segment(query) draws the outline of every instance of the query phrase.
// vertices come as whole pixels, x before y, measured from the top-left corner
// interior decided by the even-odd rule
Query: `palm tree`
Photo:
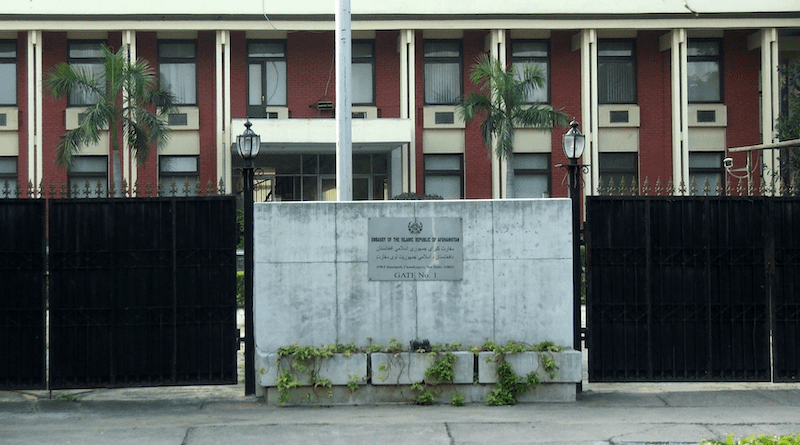
[[[72,92],[89,95],[98,101],[81,114],[79,127],[69,130],[60,137],[56,153],[56,164],[68,168],[74,156],[80,153],[81,147],[99,143],[102,131],[109,130],[110,154],[119,161],[118,168],[114,177],[121,178],[122,166],[120,134],[127,136],[127,143],[139,166],[143,165],[153,144],[164,144],[168,138],[168,129],[166,117],[174,109],[174,96],[168,91],[159,87],[154,69],[143,58],[130,63],[123,48],[115,52],[103,44],[102,49],[102,64],[97,72],[73,67],[67,63],[58,64],[47,73],[45,83],[47,91],[58,100]]]
[[[459,114],[466,120],[473,120],[480,114],[486,115],[480,125],[483,142],[491,154],[493,142],[496,142],[496,154],[498,158],[506,159],[508,167],[506,186],[506,197],[514,197],[513,186],[514,182],[513,171],[510,167],[513,161],[513,147],[516,128],[550,128],[554,126],[563,127],[568,125],[569,120],[567,114],[548,105],[539,103],[528,104],[525,100],[533,89],[545,86],[545,79],[539,67],[532,64],[525,64],[519,75],[513,65],[504,70],[499,61],[482,54],[478,58],[470,74],[471,80],[481,91],[469,93],[458,106]]]

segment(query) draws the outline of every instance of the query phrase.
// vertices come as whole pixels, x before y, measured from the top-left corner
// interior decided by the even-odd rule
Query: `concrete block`
[[[307,365],[321,378],[330,380],[333,385],[345,385],[355,376],[361,385],[367,382],[367,353],[356,353],[349,356],[342,354],[335,354],[329,358],[312,361]],[[278,362],[279,357],[277,353],[259,354],[256,360],[256,369],[258,376],[258,384],[267,387],[276,386],[277,377],[285,370],[290,369],[292,359],[284,357]],[[310,378],[310,372],[304,372],[295,376],[306,386],[311,385]]]
[[[529,352],[506,354],[504,359],[509,363],[516,374],[522,378],[535,371],[539,378],[543,382],[570,383],[577,383],[581,381],[582,361],[580,352],[571,349],[560,352],[549,353]],[[493,384],[497,382],[497,365],[495,352],[479,352],[478,357],[479,384]],[[555,373],[555,378],[550,378],[549,373],[545,371],[539,354],[548,354],[555,359],[558,368]]]
[[[417,283],[417,321],[418,325],[417,338],[428,339],[433,343],[461,343],[466,347],[477,344],[482,344],[493,330],[493,298],[476,298],[477,295],[491,296],[493,292],[493,264],[491,260],[473,260],[463,262],[463,279],[459,281],[434,281]]]
[[[504,343],[510,340],[524,341],[531,344],[547,340],[551,341],[558,345],[571,345],[573,341],[572,316],[573,311],[572,292],[572,260],[558,259],[541,259],[539,260],[495,260],[494,265],[495,274],[494,285],[494,321],[495,331],[491,337],[498,343]]]
[[[425,372],[434,362],[438,356],[430,353],[412,353],[405,352],[396,354],[386,353],[371,353],[372,384],[380,386],[391,385],[408,385],[425,380]],[[453,383],[460,384],[472,384],[474,377],[474,354],[464,351],[457,351],[452,353],[457,357],[453,367],[455,375]]]
[[[571,250],[564,247],[571,246],[571,200],[564,198],[550,198],[552,199],[510,200],[495,200],[493,215],[493,249],[495,259],[503,260],[571,258]]]
[[[295,202],[271,203],[256,203],[254,209],[254,263],[307,262],[311,260],[319,262],[335,262],[336,248],[336,204],[320,202],[312,204]],[[313,240],[308,239],[309,234],[313,234]]]
[[[337,263],[337,294],[338,332],[336,338],[341,343],[353,342],[360,346],[367,346],[371,344],[388,345],[391,338],[410,339],[417,338],[417,308],[415,283],[408,281],[367,281],[367,262],[349,263]]]
[[[430,354],[418,353],[401,352],[399,353],[371,353],[371,362],[372,376],[371,381],[373,385],[410,385],[413,383],[423,381],[425,370],[433,363],[434,359]]]

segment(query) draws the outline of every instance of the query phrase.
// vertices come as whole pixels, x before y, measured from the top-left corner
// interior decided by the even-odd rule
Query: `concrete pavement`
[[[54,391],[52,400],[46,391],[20,392],[0,392],[0,444],[172,444],[179,445],[243,443],[276,444],[292,443],[347,444],[485,444],[489,443],[582,444],[693,444],[705,439],[763,433],[784,435],[800,433],[800,384],[779,385],[763,384],[585,384],[584,391],[574,403],[527,404],[505,407],[435,405],[427,407],[408,405],[313,407],[270,407],[253,397],[244,397],[242,385],[230,386]]]

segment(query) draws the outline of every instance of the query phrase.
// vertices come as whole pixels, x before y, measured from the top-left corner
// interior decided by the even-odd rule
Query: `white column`
[[[778,142],[775,123],[780,114],[780,96],[778,46],[777,31],[774,27],[760,30],[762,91],[761,100],[762,115],[761,122],[762,144]],[[772,149],[766,149],[762,151],[763,163],[762,175],[768,189],[776,189],[776,195],[780,194],[778,190],[780,186],[780,150]],[[761,184],[754,184],[755,188]]]
[[[492,199],[508,198],[508,191],[506,188],[509,166],[506,158],[498,158],[497,153],[497,143],[496,138],[493,138],[492,147],[487,147],[490,152],[490,160],[492,167]],[[492,60],[498,60],[500,64],[504,69],[507,65],[506,48],[506,37],[505,30],[499,29],[491,31],[489,37],[489,54]]]
[[[138,177],[138,166],[135,159],[131,160],[131,151],[127,134],[123,131],[122,154],[123,163],[122,170],[120,177],[127,182],[129,191],[133,189],[134,184]],[[123,32],[122,41],[122,46],[126,48],[127,63],[133,64],[137,61],[136,46],[136,31],[132,30],[127,30]],[[130,100],[127,94],[123,91],[123,102],[126,103]],[[118,182],[115,186],[120,194],[122,192],[121,188],[122,184]],[[151,155],[158,156],[157,152]]]
[[[27,106],[29,118],[27,127],[28,139],[28,178],[35,188],[39,187],[43,179],[43,151],[42,147],[43,141],[42,133],[43,129],[42,121],[43,117],[42,109],[43,103],[42,50],[42,31],[28,31],[28,38],[28,101]],[[25,189],[28,184],[20,184],[20,189]]]
[[[351,19],[350,0],[336,0],[336,28],[335,32],[336,46],[336,165],[336,177],[337,201],[352,201],[352,99],[350,95],[352,90],[352,74]]]
[[[584,165],[591,165],[587,172],[583,173],[585,185],[583,189],[585,195],[596,195],[598,191],[599,174],[598,169],[599,146],[598,142],[599,126],[597,75],[597,31],[593,29],[586,29],[580,35],[581,65],[581,106],[582,112],[580,121],[581,129],[586,138],[586,145],[582,160]]]
[[[400,117],[414,123],[416,113],[415,90],[415,35],[413,30],[401,30],[398,44],[398,50],[400,57]],[[406,144],[403,148],[402,157],[402,192],[416,192],[416,126],[411,124],[410,144]]]
[[[231,66],[230,41],[230,31],[220,29],[216,34],[216,130],[217,173],[214,179],[216,189],[220,178],[224,179],[226,193],[231,193],[231,152],[227,144],[231,115],[230,92],[231,88],[230,75]]]
[[[673,181],[676,195],[689,194],[689,168],[688,157],[689,153],[688,134],[688,99],[687,50],[687,38],[685,29],[674,29],[671,35],[671,69],[672,105]],[[684,190],[682,194],[681,189],[682,182]]]

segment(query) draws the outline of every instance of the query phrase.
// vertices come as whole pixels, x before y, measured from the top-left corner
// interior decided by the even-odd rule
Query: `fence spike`
[[[708,178],[706,176],[703,187],[703,192],[704,196],[709,196],[710,190],[710,184]]]
[[[128,186],[127,182],[124,177],[122,180],[121,187],[121,193],[123,197],[128,197]]]
[[[626,195],[627,187],[626,182],[624,176],[621,176],[620,183],[618,187],[618,191],[620,196],[622,196]]]
[[[639,194],[639,185],[635,176],[631,178],[631,183],[630,192],[631,196],[638,196]]]
[[[209,178],[206,185],[206,194],[207,196],[211,196],[215,194],[215,187],[213,182],[211,178]]]
[[[195,181],[194,190],[194,195],[197,196],[201,196],[202,189],[201,184],[199,179]]]
[[[225,193],[225,184],[223,178],[220,178],[219,182],[218,193],[220,195],[224,195]]]
[[[719,179],[718,180],[714,182],[716,182],[715,190],[715,194],[716,196],[720,196],[722,194],[723,190],[723,186]]]
[[[40,199],[45,197],[45,191],[42,180],[40,181],[38,189],[38,198],[40,198]]]
[[[642,196],[649,196],[651,192],[650,188],[649,179],[650,178],[646,177],[645,178],[641,192],[642,192]]]
[[[115,182],[111,179],[108,184],[109,184],[108,191],[108,196],[115,197],[116,195],[116,187]],[[101,197],[102,190],[100,181],[98,181],[97,184],[96,189],[97,193],[97,197]]]
[[[743,180],[740,178],[738,182],[737,188],[737,192],[738,196],[744,196],[744,191]]]

